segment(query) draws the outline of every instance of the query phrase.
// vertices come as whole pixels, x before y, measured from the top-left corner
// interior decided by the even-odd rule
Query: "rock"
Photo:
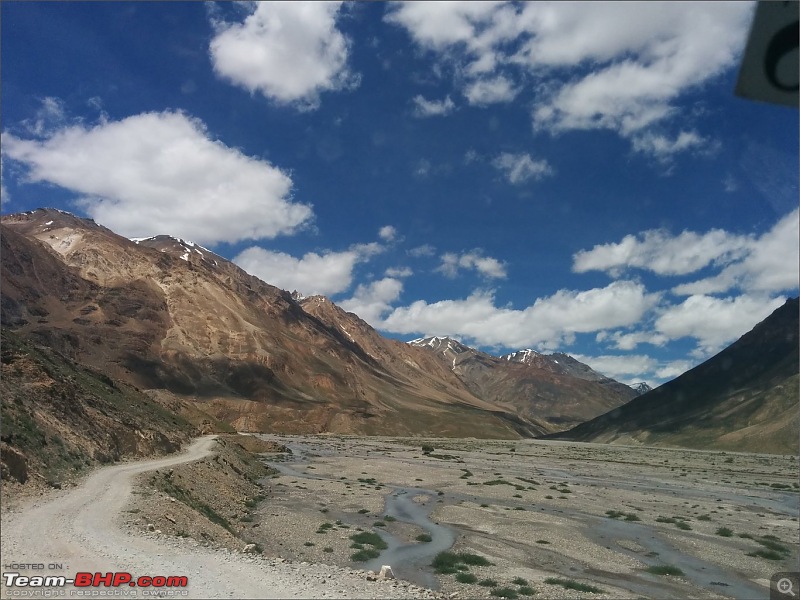
[[[148,523],[147,526],[147,530],[152,532],[156,530],[155,525],[151,523]]]
[[[0,472],[2,472],[3,478],[10,476],[21,483],[25,483],[28,478],[27,460],[23,453],[7,444],[3,443],[0,447]]]
[[[250,544],[245,545],[242,551],[245,553],[257,553],[257,545],[252,543]]]
[[[387,565],[383,565],[378,575],[378,579],[384,580],[385,579],[395,579],[391,566]]]
[[[159,529],[157,529],[153,532],[158,535],[162,534],[162,531]]]
[[[176,519],[169,515],[166,515],[165,513],[164,518],[174,524],[176,524]]]

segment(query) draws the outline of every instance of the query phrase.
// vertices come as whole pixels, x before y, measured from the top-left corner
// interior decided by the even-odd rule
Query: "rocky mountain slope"
[[[251,276],[232,263],[191,242],[166,236],[130,241],[95,223],[60,211],[41,209],[2,218],[2,323],[24,339],[49,348],[100,373],[150,392],[150,396],[193,400],[198,412],[242,430],[259,431],[417,434],[489,437],[512,437],[536,435],[560,429],[553,410],[544,417],[537,413],[538,400],[518,405],[495,392],[488,383],[466,380],[426,349],[383,338],[363,321],[319,296],[296,301],[291,295]],[[556,405],[561,383],[570,382],[560,393],[573,398],[574,386],[584,386],[583,379],[546,375],[551,402]],[[519,378],[530,384],[536,376],[521,374],[529,367],[518,364]],[[601,400],[617,406],[628,397]],[[578,406],[564,403],[564,412]],[[593,407],[591,417],[603,410]]]
[[[424,349],[437,358],[442,365],[452,371],[474,395],[518,414],[530,420],[537,420],[549,431],[568,428],[617,407],[636,396],[637,392],[628,386],[595,372],[588,366],[565,354],[544,355],[532,350],[523,350],[500,357],[495,357],[464,345],[448,337],[431,337],[410,341],[409,345]]]
[[[799,304],[797,298],[791,299],[725,350],[688,372],[616,409],[567,431],[548,437],[585,441],[626,443],[639,442],[646,444],[792,454],[797,454],[800,431],[799,394],[798,316]]]

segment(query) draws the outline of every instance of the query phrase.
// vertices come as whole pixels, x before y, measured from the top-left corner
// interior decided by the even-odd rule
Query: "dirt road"
[[[370,582],[361,574],[337,567],[272,561],[264,558],[201,547],[193,540],[175,539],[152,535],[133,535],[123,532],[117,524],[117,518],[131,496],[135,476],[143,472],[203,458],[213,453],[215,436],[207,436],[194,441],[184,453],[160,459],[134,462],[102,468],[73,490],[59,492],[22,510],[2,515],[1,562],[3,573],[18,572],[24,575],[63,575],[69,578],[77,572],[129,572],[135,578],[142,576],[187,576],[188,588],[170,590],[169,596],[196,598],[340,598],[431,597],[429,592],[397,582]],[[158,590],[133,587],[118,589],[101,587],[92,590],[92,597],[137,597],[156,596]],[[36,597],[34,588],[7,588],[4,578],[1,597],[20,597],[23,589],[28,597]],[[79,588],[66,587],[66,596],[72,596]],[[30,564],[44,565],[44,569],[31,569]],[[63,567],[50,570],[51,563]]]

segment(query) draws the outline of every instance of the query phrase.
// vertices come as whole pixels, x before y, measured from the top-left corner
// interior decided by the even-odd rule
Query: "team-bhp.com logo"
[[[29,576],[14,572],[7,572],[2,575],[7,590],[17,588],[35,589],[54,588],[63,588],[71,585],[77,588],[109,588],[134,587],[149,589],[156,588],[161,592],[166,588],[185,588],[188,584],[188,578],[184,576],[142,576],[135,578],[128,572],[115,572],[101,573],[79,572],[73,577],[46,575],[35,575]],[[153,595],[164,595],[153,590]]]

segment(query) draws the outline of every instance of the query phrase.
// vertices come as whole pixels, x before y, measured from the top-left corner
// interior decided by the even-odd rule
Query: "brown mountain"
[[[20,336],[110,377],[147,390],[161,390],[166,397],[194,400],[196,413],[226,422],[239,429],[259,431],[380,433],[496,437],[531,436],[558,430],[618,406],[635,394],[630,388],[600,375],[566,355],[554,355],[543,362],[493,357],[462,346],[456,360],[447,353],[383,338],[365,322],[320,296],[296,300],[289,294],[252,277],[231,262],[192,242],[165,236],[130,241],[95,223],[57,210],[43,209],[2,217],[2,324]]]
[[[162,236],[134,242],[92,222],[57,210],[43,209],[2,218],[2,322],[21,337],[50,348],[90,368],[143,389],[160,390],[196,401],[199,409],[242,430],[302,432],[340,432],[502,437],[541,434],[554,428],[533,413],[518,414],[513,406],[474,395],[457,376],[424,350],[383,338],[364,322],[321,298],[306,299],[301,305],[286,292],[262,282],[221,257],[190,242]]]
[[[588,366],[565,354],[544,355],[532,350],[519,351],[499,358],[474,349],[448,337],[432,337],[414,340],[408,344],[426,350],[438,359],[441,364],[461,380],[469,391],[476,396],[530,420],[534,420],[549,432],[565,429],[604,413],[623,404],[638,394],[633,389],[594,371]]]
[[[790,300],[730,346],[712,358],[675,379],[635,399],[623,406],[565,432],[549,436],[553,438],[585,441],[626,443],[637,442],[656,445],[797,454],[800,431],[799,394],[798,313],[799,305],[797,298]]]

